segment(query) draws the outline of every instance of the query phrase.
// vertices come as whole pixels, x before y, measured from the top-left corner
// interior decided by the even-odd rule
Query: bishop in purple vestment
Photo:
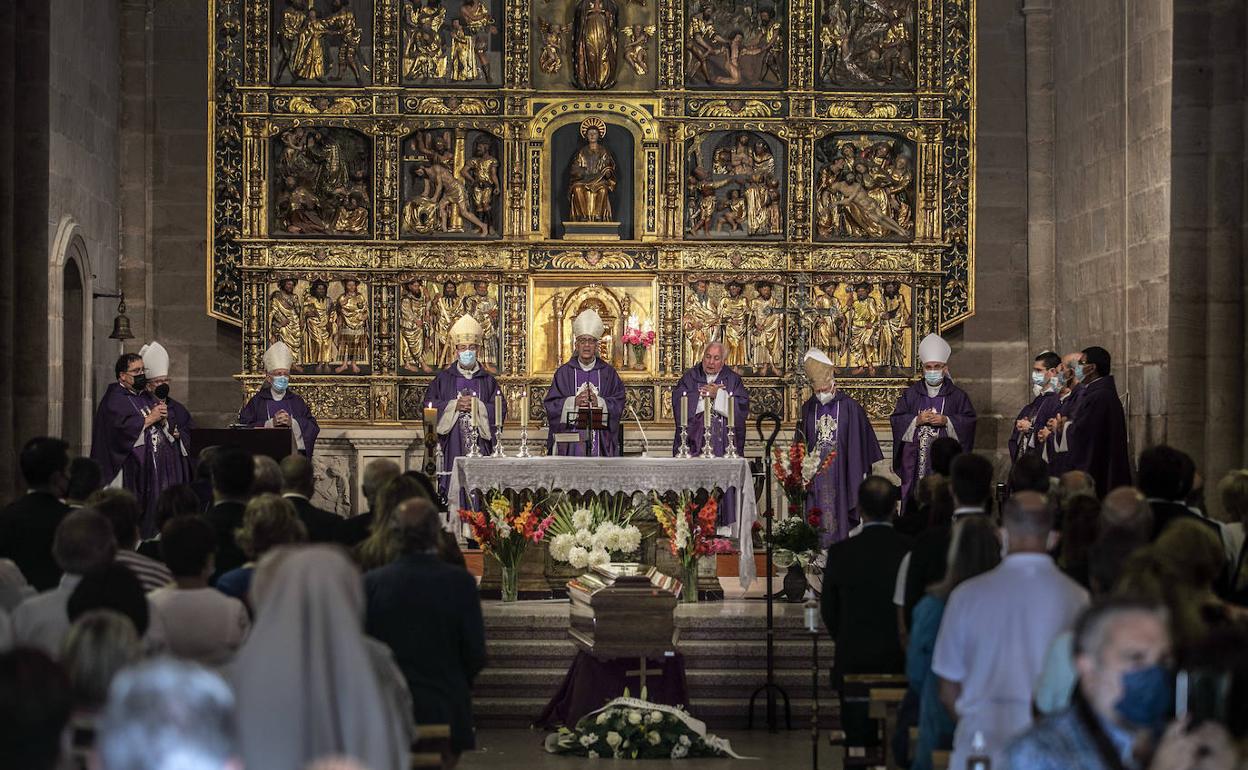
[[[884,458],[878,440],[865,411],[858,402],[835,387],[834,364],[822,350],[812,349],[806,353],[803,363],[814,394],[802,404],[801,416],[795,431],[794,442],[804,442],[809,454],[817,454],[821,461],[834,449],[837,457],[812,481],[807,501],[807,516],[817,510],[822,528],[821,547],[845,539],[859,520],[856,510],[859,486],[871,472],[873,464]]]
[[[252,427],[291,427],[297,450],[308,457],[312,456],[319,426],[305,401],[298,394],[289,389],[289,372],[293,359],[293,353],[284,342],[279,341],[271,345],[264,355],[266,382],[244,407],[239,414],[239,422]]]
[[[1085,471],[1094,479],[1098,496],[1102,498],[1110,491],[1120,486],[1130,486],[1132,481],[1126,419],[1111,371],[1110,353],[1099,347],[1091,347],[1084,350],[1078,365],[1083,383],[1083,392],[1075,414],[1066,427],[1071,469]]]
[[[484,370],[477,358],[483,335],[482,326],[470,315],[464,315],[450,329],[450,342],[455,348],[455,361],[436,375],[423,397],[425,404],[438,410],[439,418],[435,427],[443,459],[438,478],[439,494],[446,495],[455,458],[468,454],[471,446],[473,426],[477,428],[477,445],[481,454],[493,453],[495,439],[506,417],[505,398],[501,415],[496,412],[496,400],[502,391],[494,376]],[[447,502],[452,507],[468,504],[466,500]]]
[[[919,352],[923,367],[923,380],[912,384],[899,398],[890,419],[893,439],[893,467],[902,480],[901,498],[909,499],[910,492],[919,480],[932,472],[929,454],[931,443],[942,436],[949,436],[959,441],[966,453],[972,451],[977,417],[967,394],[953,383],[948,374],[947,362],[951,351],[949,345],[937,335],[931,333],[920,343]]]
[[[1016,462],[1025,454],[1039,454],[1047,460],[1045,441],[1040,436],[1040,432],[1059,410],[1061,402],[1057,392],[1061,360],[1055,353],[1046,351],[1034,358],[1031,376],[1031,386],[1037,394],[1029,404],[1021,409],[1016,419],[1008,445],[1011,461]]]
[[[91,457],[100,467],[106,485],[125,488],[134,494],[143,510],[154,504],[159,492],[156,459],[158,455],[171,449],[158,425],[167,418],[167,408],[157,403],[146,391],[143,358],[131,353],[120,356],[115,365],[116,381],[108,386],[97,408],[93,423]]]
[[[153,341],[139,350],[145,369],[145,390],[153,406],[164,405],[166,418],[155,424],[152,437],[154,452],[152,467],[151,493],[146,500],[140,500],[144,516],[139,523],[142,538],[149,539],[159,534],[156,518],[156,505],[159,495],[168,487],[181,484],[190,484],[193,480],[193,470],[190,459],[190,437],[194,424],[188,409],[184,405],[170,397],[169,354],[159,342]]]
[[[547,443],[548,454],[585,456],[588,442],[591,456],[619,456],[622,449],[616,441],[625,403],[624,387],[614,367],[598,358],[598,342],[606,329],[597,311],[586,309],[573,320],[573,332],[576,355],[557,369],[551,386],[544,400],[549,429]],[[605,410],[605,430],[593,430],[590,437],[576,428],[578,409],[597,408]],[[556,447],[555,435],[579,433],[578,442],[559,442]]]

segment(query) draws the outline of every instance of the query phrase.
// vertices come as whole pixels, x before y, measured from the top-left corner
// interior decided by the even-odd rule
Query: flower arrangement
[[[669,541],[670,550],[682,567],[682,584],[685,601],[696,601],[696,572],[698,561],[704,556],[731,552],[732,548],[730,541],[716,536],[718,504],[714,496],[709,496],[705,504],[698,506],[690,492],[680,494],[675,506],[667,504],[656,493],[653,499],[652,510],[656,519]]]
[[[821,546],[819,528],[820,518],[816,509],[805,519],[795,516],[785,518],[773,526],[770,538],[763,536],[764,541],[769,543],[774,547],[773,560],[777,566],[785,569],[797,563],[803,570],[808,569],[818,554]]]
[[[836,452],[834,448],[829,450],[822,460],[816,455],[808,454],[804,442],[795,442],[790,447],[786,456],[780,448],[774,449],[773,471],[777,481],[781,486],[788,503],[790,516],[800,516],[812,482],[835,460]]]
[[[678,759],[694,757],[737,757],[727,740],[708,733],[703,723],[691,717],[682,709],[631,698],[626,696],[614,699],[601,709],[581,718],[574,729],[563,728],[547,736],[545,748],[550,753],[580,756],[589,758],[640,759]]]
[[[458,512],[460,519],[469,525],[473,536],[484,552],[498,561],[503,571],[503,600],[514,601],[516,597],[516,572],[524,551],[529,544],[544,541],[555,519],[554,515],[544,517],[531,500],[517,509],[515,502],[503,493],[495,491],[491,493],[484,510],[478,511],[461,508]]]
[[[616,495],[605,499],[589,498],[579,508],[565,500],[555,506],[554,521],[548,532],[550,539],[549,552],[552,559],[569,564],[578,569],[603,565],[615,561],[634,560],[641,547],[641,531],[630,523],[634,512],[628,498]]]
[[[633,369],[644,369],[644,359],[646,351],[655,343],[656,337],[651,321],[647,320],[639,327],[637,317],[635,314],[628,317],[621,340],[632,349],[634,360]]]

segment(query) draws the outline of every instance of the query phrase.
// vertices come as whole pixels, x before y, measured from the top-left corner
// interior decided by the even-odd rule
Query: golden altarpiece
[[[840,384],[879,421],[914,374],[917,339],[959,323],[974,311],[974,26],[970,0],[210,0],[210,155],[207,307],[212,316],[242,326],[241,380],[247,393],[259,386],[264,347],[279,338],[298,356],[293,380],[324,426],[417,426],[430,374],[451,360],[445,332],[459,315],[473,313],[486,329],[485,363],[499,374],[514,417],[523,407],[536,428],[552,371],[570,356],[571,318],[593,306],[608,323],[601,353],[620,370],[631,405],[654,437],[673,422],[667,391],[710,340],[720,340],[751,391],[752,411],[795,415],[801,396],[800,355],[814,343],[839,363]],[[630,344],[633,329],[653,333],[653,346]]]

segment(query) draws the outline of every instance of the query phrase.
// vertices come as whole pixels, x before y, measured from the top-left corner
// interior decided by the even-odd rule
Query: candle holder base
[[[680,433],[680,445],[676,457],[680,459],[689,459],[691,456],[689,449],[688,442],[687,428],[682,426]]]
[[[496,458],[501,458],[507,456],[503,448],[501,436],[495,441],[494,449],[490,456]]]
[[[735,447],[735,441],[733,441],[731,436],[729,436],[727,447],[724,457],[727,459],[738,459],[739,456]]]
[[[530,452],[528,445],[528,441],[527,430],[522,430],[520,439],[520,443],[515,457],[522,458],[529,458],[533,456]]]
[[[465,456],[471,458],[478,458],[483,457],[479,447],[479,431],[475,426],[470,429],[469,434],[470,449]]]

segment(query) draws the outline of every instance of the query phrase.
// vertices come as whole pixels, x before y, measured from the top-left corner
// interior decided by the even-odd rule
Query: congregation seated
[[[281,494],[283,482],[282,475],[278,461],[271,457],[261,454],[257,454],[252,456],[253,470],[253,480],[249,492],[252,497],[262,494]]]
[[[242,524],[235,532],[235,542],[247,559],[243,564],[221,575],[215,583],[215,588],[226,595],[242,601],[251,607],[249,593],[256,564],[264,554],[280,546],[307,542],[307,533],[290,503],[277,495],[270,494],[258,497],[250,501],[245,508]]]
[[[102,487],[101,471],[98,463],[90,457],[79,456],[72,459],[69,466],[68,479],[65,494],[65,503],[72,509],[84,507],[88,497]]]
[[[6,558],[0,558],[0,615],[7,617],[23,601],[36,593],[35,588],[28,583],[26,578],[15,562]]]
[[[343,540],[342,528],[345,522],[337,515],[319,508],[312,504],[311,499],[314,493],[314,480],[311,460],[300,454],[292,454],[283,459],[279,466],[282,479],[281,493],[294,507],[297,515],[307,531],[309,541],[314,543],[339,542]]]
[[[1050,493],[1052,484],[1049,474],[1048,463],[1037,453],[1028,453],[1017,459],[1010,470],[1007,486],[1012,493],[1027,491],[1031,491],[1046,495]]]
[[[31,439],[22,447],[19,457],[19,467],[28,491],[0,511],[0,558],[12,559],[29,583],[39,592],[55,588],[62,575],[62,568],[55,560],[52,547],[56,530],[71,508],[61,501],[68,481],[69,456],[67,444],[59,439],[42,437]]]
[[[69,678],[50,652],[33,647],[20,647],[0,653],[0,767],[27,770],[60,770],[63,766],[64,733],[73,709],[73,698]]]
[[[162,560],[160,548],[160,532],[171,519],[181,516],[198,515],[202,512],[199,500],[191,486],[186,484],[177,484],[164,488],[158,497],[155,508],[155,516],[156,534],[151,538],[142,541],[135,550],[139,553],[151,559]]]
[[[1144,450],[1139,456],[1139,488],[1148,500],[1153,516],[1153,524],[1150,539],[1155,542],[1171,524],[1180,520],[1196,521],[1216,532],[1221,540],[1221,531],[1216,523],[1204,518],[1187,506],[1185,499],[1193,486],[1196,471],[1194,463],[1187,454],[1166,445],[1157,445]]]
[[[145,593],[172,583],[173,577],[166,565],[155,559],[135,552],[139,539],[139,505],[133,494],[124,489],[108,488],[96,492],[88,500],[88,506],[107,518],[112,525],[117,545],[114,561],[131,570],[139,580]]]
[[[451,749],[456,755],[475,746],[472,724],[471,685],[485,663],[484,624],[475,579],[464,569],[445,563],[437,553],[442,529],[437,510],[428,499],[414,498],[402,502],[394,513],[392,525],[400,551],[395,561],[365,574],[366,633],[390,646],[412,695],[417,723],[451,724]]]
[[[213,455],[211,472],[213,503],[205,515],[216,534],[216,548],[214,557],[215,571],[213,581],[222,574],[240,566],[246,561],[246,557],[234,540],[234,533],[242,524],[254,477],[254,467],[252,457],[245,451],[231,446],[217,449]]]
[[[147,654],[163,653],[166,649],[167,635],[162,616],[147,596],[137,578],[128,568],[115,562],[83,575],[68,600],[66,610],[69,623],[74,623],[83,615],[97,609],[108,609],[119,613],[128,618],[134,626]]]
[[[363,635],[365,604],[361,574],[339,548],[323,545],[278,548],[266,554],[258,564],[251,591],[257,615],[248,639],[224,672],[236,695],[241,755],[246,768],[301,768],[307,762],[330,755],[347,755],[372,768],[403,768],[414,732],[411,698],[386,646]]]
[[[25,600],[13,611],[12,619],[14,638],[17,644],[39,648],[49,655],[57,655],[70,624],[67,608],[70,597],[85,574],[102,569],[112,562],[116,547],[112,526],[104,516],[87,508],[67,514],[57,527],[50,550],[62,574],[56,587],[37,594]]]
[[[96,718],[106,702],[111,681],[123,669],[140,661],[143,655],[142,643],[132,620],[116,611],[108,609],[93,609],[78,616],[71,627],[60,656],[60,664],[69,678],[73,701],[70,743],[76,766],[86,767],[94,744]]]
[[[371,460],[364,468],[361,481],[361,490],[368,505],[368,510],[346,520],[342,528],[342,542],[349,547],[354,547],[368,537],[370,526],[377,508],[377,496],[383,485],[400,474],[401,470],[397,463],[385,458]]]
[[[410,499],[425,498],[425,488],[410,476],[399,475],[386,482],[378,492],[368,537],[353,549],[353,556],[363,573],[388,565],[398,557],[401,551],[401,544],[396,534],[394,523],[395,513],[400,504]]]
[[[1100,526],[1101,512],[1101,504],[1093,495],[1080,493],[1067,499],[1064,506],[1060,506],[1061,516],[1061,534],[1056,555],[1057,563],[1063,572],[1085,588],[1089,588],[1090,550],[1097,539]]]
[[[209,586],[208,579],[213,572],[214,533],[211,526],[199,516],[185,516],[173,519],[166,524],[161,534],[162,553],[175,581],[150,593],[149,598],[164,623],[169,653],[176,656],[211,666],[219,665],[227,661],[241,645],[250,627],[248,612],[242,602]]]
[[[1144,494],[1134,487],[1120,487],[1107,494],[1103,500],[1099,525],[1102,531],[1110,529],[1123,529],[1131,531],[1134,535],[1146,541],[1151,541],[1153,528],[1153,515],[1152,508]]]
[[[1219,497],[1225,514],[1229,522],[1224,530],[1231,541],[1235,552],[1235,557],[1231,560],[1226,583],[1227,598],[1241,605],[1248,605],[1248,540],[1245,536],[1245,531],[1248,526],[1248,470],[1235,470],[1227,473],[1219,483],[1218,488]]]

